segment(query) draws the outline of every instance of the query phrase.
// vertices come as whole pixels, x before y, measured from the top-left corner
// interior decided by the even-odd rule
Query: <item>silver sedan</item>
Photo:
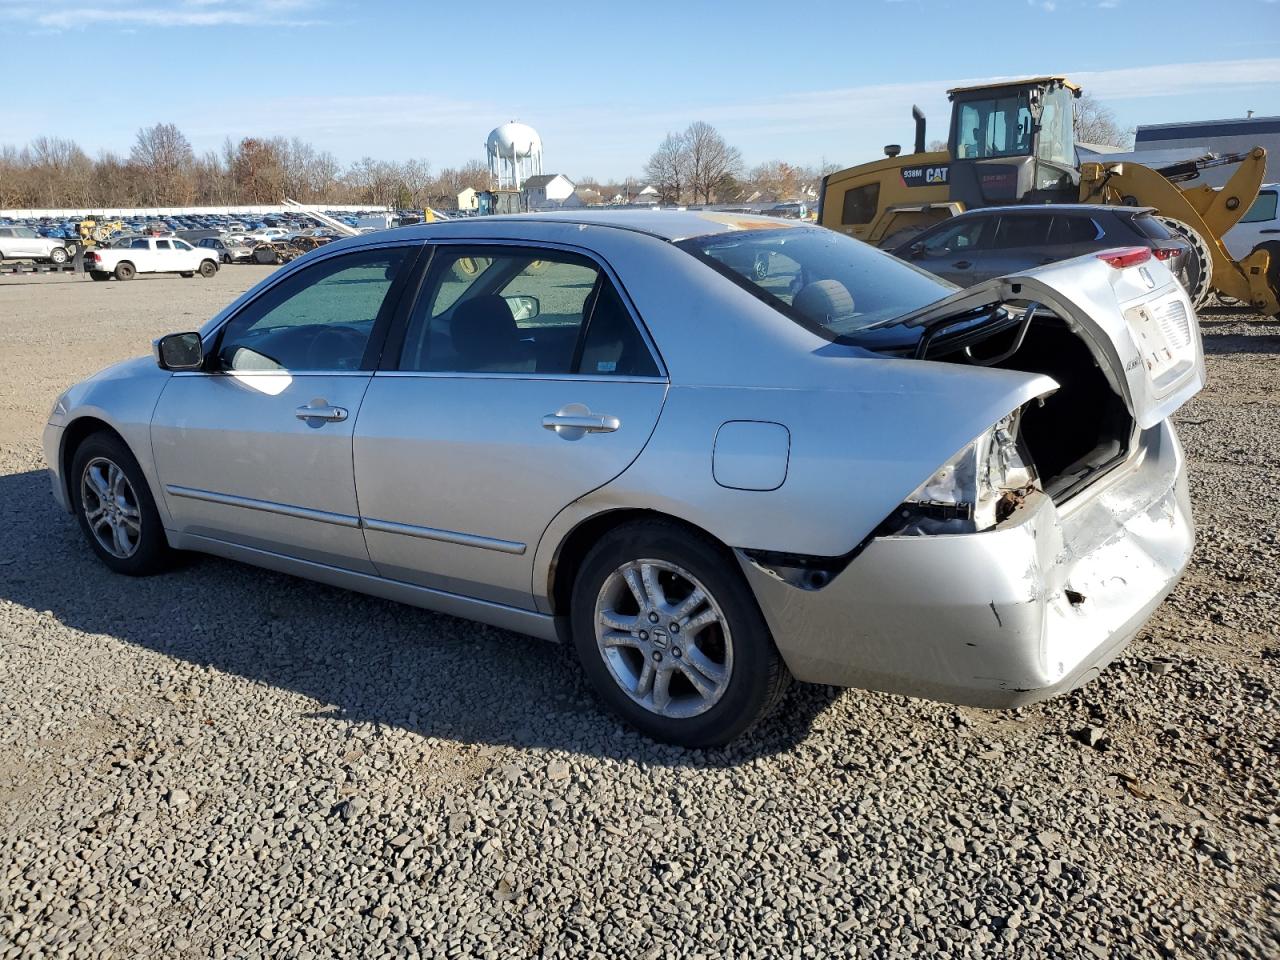
[[[198,550],[573,645],[598,695],[631,723],[656,738],[695,746],[728,742],[772,708],[792,677],[989,707],[1016,707],[1086,683],[1122,649],[1177,581],[1194,543],[1183,456],[1168,416],[1202,387],[1204,370],[1196,318],[1183,290],[1146,248],[1112,250],[961,290],[836,232],[781,220],[694,212],[651,211],[488,218],[420,226],[332,243],[280,269],[201,327],[157,340],[153,356],[120,363],[60,396],[44,436],[55,498],[76,517],[91,549],[112,569],[130,575],[160,571],[174,550]]]

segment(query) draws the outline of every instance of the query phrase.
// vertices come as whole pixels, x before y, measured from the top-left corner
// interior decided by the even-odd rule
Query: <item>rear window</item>
[[[741,231],[697,237],[678,242],[679,246],[794,321],[828,339],[840,339],[883,321],[902,316],[951,294],[955,287],[864,243],[825,228],[799,227],[790,229]]]
[[[1158,220],[1150,214],[1143,213],[1131,218],[1131,223],[1137,231],[1147,238],[1155,240],[1166,240],[1173,239],[1172,233]]]

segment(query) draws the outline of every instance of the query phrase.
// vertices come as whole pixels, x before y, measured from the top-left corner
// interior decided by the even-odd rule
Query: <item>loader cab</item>
[[[1079,173],[1076,168],[1073,123],[1073,102],[1081,90],[1061,77],[1043,77],[1026,80],[948,90],[953,106],[948,146],[950,199],[968,209],[1017,202],[1070,202],[1078,198]]]

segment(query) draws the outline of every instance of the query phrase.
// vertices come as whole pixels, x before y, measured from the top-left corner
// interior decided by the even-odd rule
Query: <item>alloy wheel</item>
[[[88,526],[98,544],[110,555],[120,559],[127,559],[136,552],[141,540],[141,511],[135,491],[123,470],[111,460],[99,457],[92,460],[85,466],[81,482],[81,504]]]
[[[672,563],[655,559],[640,559],[620,565],[608,576],[600,589],[595,607],[595,631],[598,650],[615,682],[632,700],[654,714],[672,718],[688,718],[706,712],[720,700],[729,685],[733,667],[733,642],[726,616],[710,593],[691,573]]]

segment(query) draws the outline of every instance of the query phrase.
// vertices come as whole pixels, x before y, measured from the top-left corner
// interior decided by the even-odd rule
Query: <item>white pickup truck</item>
[[[177,273],[188,278],[198,273],[205,278],[213,277],[218,269],[218,251],[194,247],[182,239],[170,237],[135,237],[125,246],[93,249],[85,253],[85,267],[94,281],[104,281],[113,276],[119,280],[129,280],[139,273]]]

